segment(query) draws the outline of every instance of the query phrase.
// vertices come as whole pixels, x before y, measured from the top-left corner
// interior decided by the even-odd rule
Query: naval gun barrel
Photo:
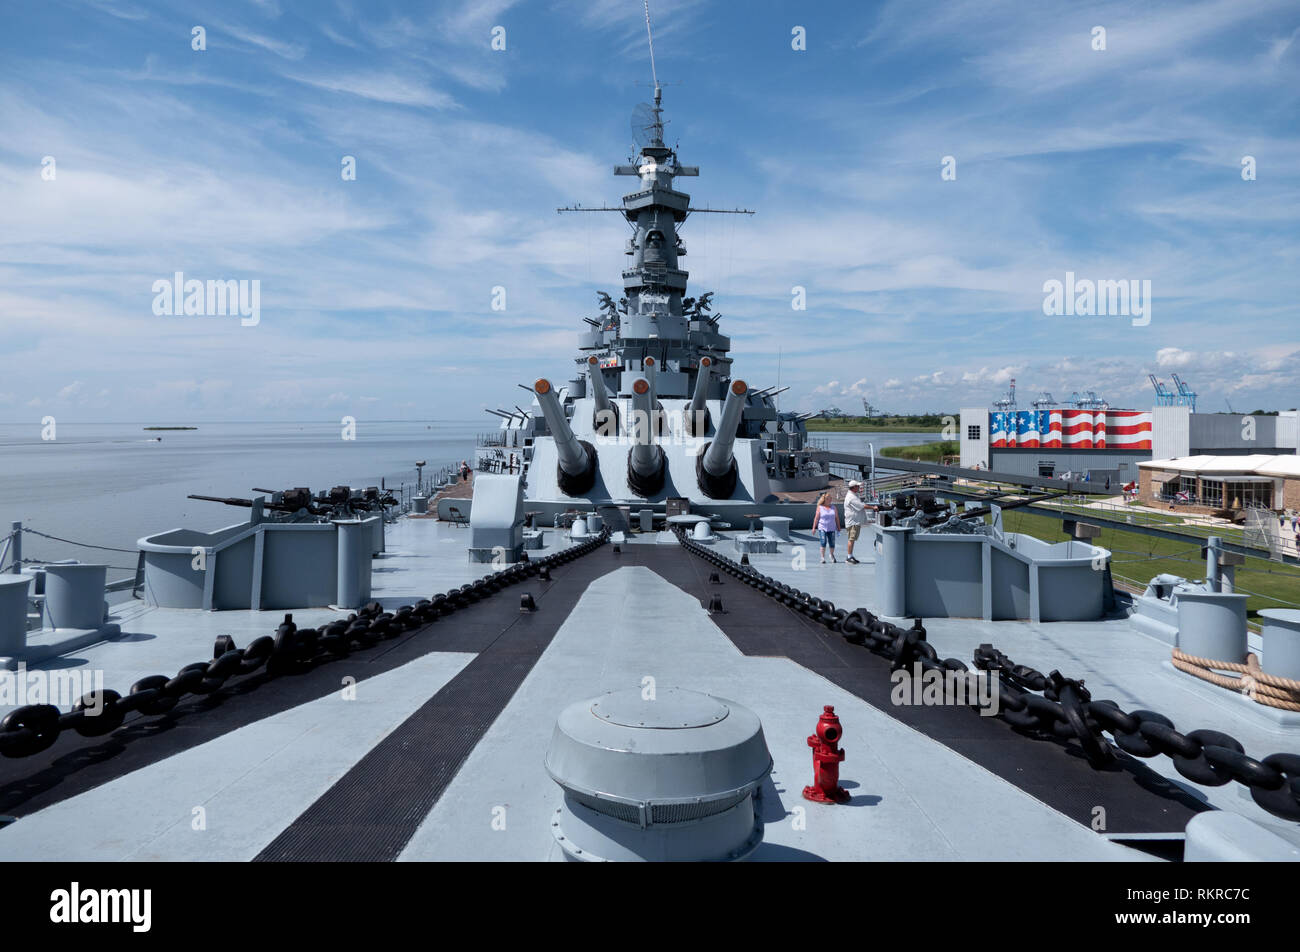
[[[595,410],[593,417],[593,427],[598,435],[614,437],[618,431],[618,416],[616,408],[610,399],[599,364],[599,360],[595,355],[588,358],[588,373]]]
[[[708,411],[706,402],[712,361],[708,356],[700,358],[692,400],[686,411],[685,425],[687,432],[694,436],[701,436],[706,432],[708,424]]]
[[[648,356],[643,360],[644,376],[649,386],[649,401],[652,411],[651,420],[653,424],[652,435],[657,438],[663,435],[664,427],[664,414],[657,393],[657,362],[653,356]]]
[[[310,499],[304,499],[295,496],[279,503],[268,501],[262,503],[263,510],[293,514],[304,508],[313,515],[320,515],[322,510],[311,503]],[[246,498],[234,497],[219,497],[197,494],[189,494],[187,498],[204,501],[210,501],[232,506],[252,509],[256,500]]]
[[[663,450],[655,441],[654,418],[657,411],[651,399],[651,385],[644,377],[639,377],[632,384],[632,446],[629,452],[627,476],[628,485],[636,494],[646,497],[655,496],[663,487],[666,470],[666,458]]]
[[[204,501],[210,501],[232,506],[238,506],[246,508],[250,508],[254,505],[252,499],[232,497],[219,497],[196,494],[189,494],[187,498]]]
[[[534,391],[548,426],[553,436],[558,458],[557,481],[561,490],[572,496],[583,495],[593,487],[597,470],[595,448],[590,444],[577,438],[570,427],[558,398],[549,380],[544,378],[536,381]]]
[[[704,450],[697,459],[697,480],[702,491],[711,498],[718,499],[730,498],[735,491],[738,475],[733,449],[746,399],[747,385],[743,380],[734,380],[729,387],[714,439],[706,445]]]

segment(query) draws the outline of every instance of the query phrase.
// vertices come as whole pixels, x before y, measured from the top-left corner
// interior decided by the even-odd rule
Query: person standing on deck
[[[853,564],[860,564],[854,555],[854,547],[863,526],[866,522],[866,507],[859,495],[863,486],[858,480],[850,480],[848,484],[848,489],[844,501],[844,520],[847,534],[846,557],[846,562]]]
[[[829,547],[832,563],[836,562],[834,551],[836,534],[839,528],[838,514],[831,500],[830,492],[826,492],[819,498],[815,513],[813,527],[818,533],[821,546],[821,563],[825,564],[827,548]]]

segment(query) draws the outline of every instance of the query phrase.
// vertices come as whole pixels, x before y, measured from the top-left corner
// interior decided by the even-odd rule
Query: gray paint
[[[698,600],[643,569],[624,568],[599,579],[582,595],[551,645],[408,846],[401,859],[535,860],[558,856],[549,827],[563,794],[546,776],[542,758],[556,714],[574,698],[639,685],[644,678],[739,698],[761,718],[776,767],[762,799],[767,832],[754,860],[817,856],[835,860],[1150,860],[1089,830],[786,658],[744,657],[714,625]],[[60,860],[248,860],[468,661],[469,655],[436,652],[361,684],[356,702],[340,704],[334,695],[257,722],[23,818],[0,836],[0,858]],[[1216,703],[1182,675],[1161,673],[1169,648],[1115,620],[1044,625],[932,618],[925,625],[940,656],[967,659],[980,642],[991,642],[1021,663],[1086,679],[1095,697],[1115,697],[1126,709],[1149,708],[1171,717],[1181,730],[1212,727],[1235,735],[1253,757],[1293,747],[1292,737],[1227,696]],[[241,647],[272,631],[282,616],[274,612],[190,612],[158,609],[136,602],[121,607],[124,638],[83,647],[77,654],[113,688],[208,657],[215,636],[230,633]],[[390,571],[376,576],[374,596],[389,609],[472,580],[485,572],[464,559],[465,532],[435,520],[401,520],[389,531]],[[852,806],[810,809],[805,830],[787,822],[812,771],[806,738],[823,703],[833,703],[844,723],[849,754],[841,776],[859,785]],[[847,608],[862,606],[881,613],[874,595],[874,565],[797,565],[785,553],[750,556],[759,570]],[[1201,788],[1181,777],[1167,757],[1143,763],[1221,809],[1275,824],[1234,785]],[[190,826],[195,803],[226,819],[197,840]],[[299,625],[320,626],[347,613],[321,608],[294,612]],[[508,803],[507,829],[493,829],[491,807]],[[565,544],[559,533],[547,530],[548,549]],[[972,825],[972,811],[989,821]]]
[[[1293,425],[1289,419],[1282,421],[1278,416],[1242,414],[1213,414],[1198,413],[1190,415],[1188,437],[1188,455],[1233,455],[1295,453],[1294,436],[1289,431]]]
[[[261,543],[260,570],[255,576],[260,582],[256,607],[261,610],[285,610],[310,606],[324,606],[332,603],[337,593],[338,559],[336,533],[325,527],[309,526],[284,526],[284,530],[298,529],[300,531],[271,531],[259,533],[256,539]]]
[[[990,593],[992,617],[996,619],[1030,619],[1036,599],[1031,598],[1031,575],[1036,575],[1032,565],[999,551],[990,551],[991,575]]]
[[[911,527],[869,525],[863,530],[876,554],[876,596],[883,614],[893,617],[967,617],[991,620],[1074,621],[1100,618],[1105,614],[1109,576],[1103,569],[1111,556],[1107,550],[1076,541],[1051,544],[1026,535],[958,534],[919,532]]]
[[[788,516],[761,516],[760,520],[764,536],[779,542],[787,542],[791,541],[790,533],[792,518]]]
[[[104,589],[106,581],[107,564],[47,564],[45,568],[45,591],[43,605],[43,619],[47,628],[98,629],[105,619]]]
[[[1262,643],[1261,668],[1269,675],[1300,681],[1300,609],[1265,609],[1260,611]]]
[[[24,649],[26,643],[28,592],[32,578],[25,575],[6,574],[0,575],[0,658],[19,656]]]
[[[1220,811],[1208,811],[1196,815],[1188,822],[1185,832],[1184,862],[1300,862],[1300,845],[1284,838],[1260,824],[1236,814]]]
[[[147,603],[161,607],[231,611],[329,605],[336,598],[339,581],[337,532],[334,524],[261,522],[255,525],[241,524],[208,533],[180,528],[138,540],[145,557],[144,595]],[[372,516],[358,522],[364,558],[353,562],[350,585],[366,586],[370,562],[384,525],[380,517]],[[202,549],[202,560],[197,560],[195,549]]]
[[[338,567],[337,592],[334,604],[340,608],[357,609],[370,600],[370,574],[372,531],[369,525],[359,520],[338,520],[333,523],[337,530],[337,563]]]
[[[246,610],[253,607],[253,588],[254,568],[257,552],[256,529],[252,529],[213,550],[207,561],[205,598],[207,607],[213,610]]]
[[[882,613],[893,618],[907,615],[907,584],[906,561],[908,536],[914,532],[912,528],[894,526],[884,527],[869,527],[867,533],[875,532],[873,547],[876,551],[877,580],[876,597]]]
[[[1247,652],[1246,595],[1226,594],[1204,591],[1181,591],[1177,597],[1178,633],[1177,647],[1184,653],[1198,657],[1243,664]]]
[[[1069,472],[1076,474],[1090,473],[1089,486],[1094,491],[1102,491],[1106,477],[1110,477],[1112,491],[1119,493],[1119,483],[1138,479],[1137,462],[1152,459],[1150,450],[1131,451],[1114,449],[1096,450],[1077,450],[1029,448],[990,448],[989,453],[991,469],[999,472],[1038,477],[1040,464],[1051,464],[1055,475]]]
[[[552,829],[566,858],[584,860],[715,861],[747,857],[762,839],[762,824],[756,815],[752,796],[772,771],[772,761],[758,717],[747,707],[727,699],[673,687],[656,687],[650,696],[639,686],[571,704],[559,714],[545,760],[546,772],[564,790],[564,801]]]
[[[481,562],[490,562],[495,558],[510,564],[519,561],[523,548],[523,529],[524,517],[522,477],[517,474],[478,474],[474,486],[474,504],[470,518],[470,559]]]

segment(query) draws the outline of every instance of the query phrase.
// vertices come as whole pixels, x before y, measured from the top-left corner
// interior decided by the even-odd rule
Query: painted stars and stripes
[[[990,448],[1053,448],[1138,450],[1151,448],[1152,419],[1150,411],[1116,410],[1098,410],[1063,408],[1049,410],[993,411],[990,415]]]

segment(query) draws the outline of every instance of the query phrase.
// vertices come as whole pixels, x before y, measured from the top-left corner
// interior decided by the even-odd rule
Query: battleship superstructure
[[[674,188],[675,178],[699,176],[699,167],[680,164],[676,151],[665,143],[661,87],[656,84],[653,103],[637,107],[632,123],[638,151],[631,163],[614,166],[614,175],[639,177],[639,188],[623,196],[621,207],[558,209],[562,211],[617,211],[633,230],[624,250],[631,262],[622,272],[623,295],[618,302],[602,291],[599,318],[583,318],[588,327],[580,333],[576,376],[561,388],[544,378],[533,384],[534,410],[489,410],[503,419],[498,431],[481,438],[476,461],[481,471],[523,472],[527,507],[548,517],[576,507],[622,506],[663,511],[669,499],[686,499],[734,526],[749,512],[811,515],[811,502],[794,502],[780,494],[822,489],[830,478],[807,434],[804,414],[778,409],[778,388],[754,389],[734,373],[730,338],[720,331],[719,314],[712,313],[712,293],[687,297],[688,274],[679,264],[688,251],[678,231],[690,214],[745,214],[749,212],[692,208],[689,195]]]

